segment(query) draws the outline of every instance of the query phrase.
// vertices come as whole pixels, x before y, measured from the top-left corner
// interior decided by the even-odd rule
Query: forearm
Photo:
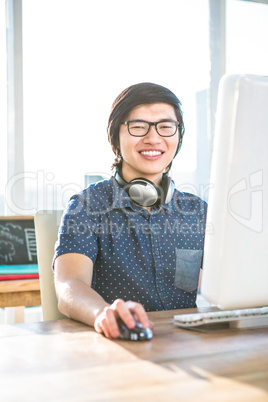
[[[126,302],[120,299],[115,300],[112,304],[108,304],[95,290],[91,288],[93,269],[93,262],[87,257],[83,255],[70,253],[59,256],[56,260],[54,274],[56,292],[58,300],[58,307],[61,313],[73,319],[94,327],[97,332],[103,332],[108,338],[114,338],[119,335],[119,331],[116,318],[120,317],[130,329],[134,327],[136,318],[145,327],[152,326],[142,305],[138,303],[129,301]]]
[[[67,281],[56,285],[56,289],[58,300],[58,307],[61,313],[73,319],[84,323],[88,325],[93,326],[96,318],[103,310],[108,305],[102,297],[93,289],[85,283],[77,279],[71,279]]]

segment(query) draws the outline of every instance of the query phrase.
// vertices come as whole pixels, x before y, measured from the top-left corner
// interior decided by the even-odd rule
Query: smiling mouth
[[[140,152],[142,155],[149,156],[158,156],[164,153],[160,151],[142,151]]]

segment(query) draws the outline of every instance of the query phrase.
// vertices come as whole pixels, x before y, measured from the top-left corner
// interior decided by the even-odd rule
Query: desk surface
[[[53,322],[7,325],[0,326],[0,388],[2,401],[45,401],[49,400],[58,401],[154,401],[236,401],[268,401],[268,329],[240,330],[211,334],[175,328],[172,322],[173,314],[183,313],[183,310],[148,313],[155,324],[154,337],[150,342],[111,341],[84,325],[68,319]]]

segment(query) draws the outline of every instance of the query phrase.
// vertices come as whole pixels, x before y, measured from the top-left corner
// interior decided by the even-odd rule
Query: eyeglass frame
[[[159,136],[164,138],[169,137],[171,137],[175,135],[180,125],[181,124],[177,121],[165,119],[157,122],[150,122],[143,120],[138,119],[136,120],[132,120],[119,123],[122,125],[126,125],[128,130],[128,132],[131,136],[138,137],[143,137],[147,135],[151,128],[151,126],[154,126],[156,131]],[[141,122],[149,124],[148,130],[145,134],[141,135],[134,135],[130,133],[129,128],[129,123],[133,123],[134,122]],[[159,123],[163,123],[164,122],[171,122],[176,124],[176,129],[173,135],[161,135],[158,131],[157,126]]]

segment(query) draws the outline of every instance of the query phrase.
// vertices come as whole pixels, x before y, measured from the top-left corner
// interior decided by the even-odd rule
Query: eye
[[[173,129],[175,125],[174,122],[162,122],[159,124],[159,128],[162,129]]]
[[[131,129],[138,130],[142,130],[146,129],[146,123],[139,121],[135,121],[137,122],[130,122],[129,127]]]

